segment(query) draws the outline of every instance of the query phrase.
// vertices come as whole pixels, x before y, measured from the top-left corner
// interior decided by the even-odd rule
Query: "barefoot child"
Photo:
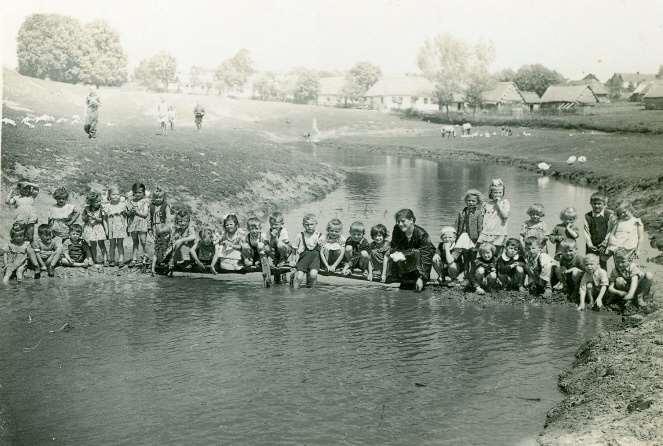
[[[575,301],[578,294],[580,281],[584,273],[583,258],[577,252],[576,240],[568,238],[563,241],[559,244],[559,250],[554,259],[559,263],[559,268],[556,269],[557,284],[553,288],[556,290],[564,288],[568,297]]]
[[[259,219],[255,217],[252,217],[247,220],[247,229],[248,233],[242,242],[242,255],[244,266],[251,266],[260,265],[263,277],[263,283],[265,287],[270,287],[272,281],[268,253],[268,241],[263,238],[262,229],[262,225]]]
[[[34,252],[30,245],[30,243],[26,238],[26,230],[21,224],[14,224],[10,230],[10,240],[3,250],[3,261],[4,265],[3,284],[7,284],[14,273],[18,282],[22,282],[25,268],[28,266],[28,258],[35,265],[37,265],[37,271],[39,271],[38,262]]]
[[[267,250],[268,254],[272,259],[274,266],[280,266],[286,263],[291,253],[291,249],[288,232],[284,225],[284,218],[281,212],[275,211],[269,217],[270,228],[268,233],[263,236],[264,240],[268,241],[268,245]]]
[[[151,268],[152,275],[157,274],[172,274],[170,259],[172,255],[172,228],[166,224],[160,223],[154,227],[154,251]]]
[[[84,224],[83,231],[83,237],[89,244],[92,255],[92,259],[95,264],[102,264],[106,263],[105,257],[107,257],[105,241],[107,237],[107,229],[104,224],[106,219],[102,209],[100,193],[92,191],[87,194],[86,199],[87,206],[83,210],[83,220]],[[99,246],[99,252],[96,250]]]
[[[440,285],[452,287],[456,284],[456,280],[462,269],[459,261],[462,251],[455,247],[456,237],[456,230],[450,226],[444,226],[441,230],[441,241],[438,245],[437,249],[432,261],[434,269],[438,275],[438,281]]]
[[[473,262],[470,275],[470,286],[478,295],[484,295],[486,290],[490,291],[495,288],[497,282],[496,261],[495,255],[496,251],[495,245],[485,242],[479,245],[477,256]]]
[[[304,231],[299,233],[293,245],[293,249],[297,254],[296,272],[292,280],[292,286],[296,289],[302,286],[306,281],[310,287],[315,285],[320,264],[320,234],[315,230],[317,225],[317,219],[314,214],[308,213],[303,218],[303,222]]]
[[[6,201],[9,206],[16,208],[17,213],[14,220],[14,224],[18,224],[25,229],[25,240],[31,243],[34,239],[35,225],[38,219],[34,206],[34,202],[39,192],[37,185],[26,180],[22,180],[17,183],[16,188],[11,190]]]
[[[543,295],[544,298],[550,298],[552,295],[553,280],[556,284],[555,269],[557,265],[554,259],[544,252],[543,245],[544,241],[535,236],[530,236],[525,239],[525,252],[526,256],[525,269],[528,277],[530,293],[534,295]]]
[[[369,271],[367,279],[371,282],[375,276],[383,283],[386,283],[389,266],[389,258],[390,244],[387,240],[388,236],[389,236],[387,228],[382,224],[377,224],[371,228],[370,234],[372,241],[369,247],[370,260],[369,267]]]
[[[585,256],[583,264],[584,268],[584,273],[580,282],[579,289],[579,303],[578,310],[583,311],[586,307],[586,298],[589,298],[589,305],[591,309],[595,302],[598,308],[603,307],[602,300],[607,290],[609,283],[607,272],[600,267],[600,261],[597,255],[589,254]]]
[[[585,214],[584,235],[586,246],[586,253],[599,255],[601,267],[605,269],[609,255],[605,253],[608,243],[608,238],[616,222],[616,218],[613,211],[607,209],[608,198],[601,192],[595,192],[590,199],[591,211]]]
[[[63,243],[62,257],[60,260],[60,265],[71,267],[82,267],[86,268],[92,264],[92,257],[88,243],[82,239],[83,228],[77,224],[73,224],[70,228],[70,233],[68,238]]]
[[[218,241],[214,259],[212,263],[216,266],[218,260],[219,262],[219,268],[223,270],[234,271],[242,270],[241,259],[241,242],[245,235],[244,231],[239,228],[239,222],[237,216],[233,214],[229,214],[223,219],[224,232]]]
[[[634,216],[634,210],[630,202],[626,201],[621,201],[615,210],[617,219],[608,238],[608,245],[605,252],[610,255],[620,249],[626,250],[630,258],[637,258],[638,248],[640,243],[644,238],[644,230],[642,220]]]
[[[54,268],[58,263],[62,254],[62,245],[59,239],[54,237],[51,229],[48,224],[40,224],[37,230],[38,234],[38,238],[34,241],[32,245],[36,255],[36,259],[42,272],[43,271],[47,271],[49,277],[54,277]],[[35,274],[35,278],[39,278],[38,270]]]
[[[69,237],[70,226],[74,224],[80,215],[80,211],[73,205],[68,203],[69,193],[65,187],[57,187],[52,195],[56,202],[56,204],[49,209],[48,223],[52,230],[54,237],[59,238],[61,241]]]
[[[345,243],[345,259],[346,263],[343,269],[343,275],[350,275],[354,269],[360,269],[367,274],[370,256],[369,257],[370,244],[366,238],[364,225],[361,222],[357,221],[351,224],[350,229],[350,234]]]
[[[134,266],[139,262],[138,258],[139,249],[142,250],[143,257],[147,256],[145,246],[147,233],[149,226],[149,201],[145,196],[145,186],[141,183],[134,183],[132,186],[132,197],[127,203],[127,217],[128,215],[127,231],[132,239],[132,248],[131,261]]]
[[[170,261],[171,269],[175,267],[185,267],[190,264],[191,258],[191,249],[195,242],[197,237],[195,229],[191,221],[191,215],[187,209],[177,209],[174,220],[174,226],[172,231],[173,251]]]
[[[343,223],[337,218],[330,220],[327,226],[327,232],[325,236],[321,237],[321,260],[323,268],[327,271],[334,272],[339,268],[343,261],[345,253],[344,248],[345,243],[341,236],[343,229]]]
[[[505,192],[505,187],[503,182],[500,178],[491,180],[489,187],[489,200],[483,203],[483,225],[481,233],[478,238],[477,243],[489,242],[496,247],[496,254],[499,255],[506,237],[507,231],[507,226],[510,209],[510,201],[504,198]]]
[[[460,262],[464,267],[466,278],[469,277],[469,269],[476,255],[476,247],[478,239],[483,229],[483,220],[484,216],[483,199],[481,192],[475,189],[469,189],[465,194],[464,198],[465,206],[457,216],[456,227],[457,240],[456,241],[456,247],[462,250],[461,258]],[[465,240],[469,239],[470,243]]]
[[[165,191],[157,187],[152,194],[150,202],[149,211],[150,220],[149,221],[149,227],[152,232],[157,224],[171,224],[173,211],[167,200]]]
[[[506,290],[517,290],[523,292],[525,291],[525,262],[523,250],[521,242],[516,238],[510,238],[506,240],[502,254],[498,258],[496,264],[496,270],[498,282],[498,286]]]
[[[206,228],[200,231],[197,238],[193,244],[190,251],[191,258],[195,264],[194,269],[198,272],[205,272],[210,271],[214,272],[212,261],[214,258],[216,246],[213,237],[213,230]]]
[[[118,259],[117,266],[124,266],[124,240],[127,234],[127,222],[126,218],[127,212],[127,205],[120,195],[119,188],[113,186],[108,189],[108,202],[104,207],[104,224],[107,230],[109,242],[108,265],[115,266],[115,252],[118,252]]]
[[[527,238],[533,236],[541,240],[545,252],[547,252],[547,236],[548,232],[547,227],[543,219],[545,212],[543,204],[539,203],[535,203],[529,207],[527,211],[528,219],[522,224],[520,234],[522,243]]]
[[[555,244],[555,257],[557,260],[561,251],[561,243],[566,239],[574,240],[578,239],[580,232],[579,228],[575,225],[577,216],[577,211],[572,207],[567,207],[561,211],[560,216],[561,223],[557,224],[554,228],[549,238],[551,242]]]
[[[618,249],[614,254],[615,268],[612,272],[609,281],[608,294],[612,299],[626,303],[635,301],[640,308],[646,306],[645,298],[651,298],[650,292],[653,281],[653,274],[642,270],[630,256],[630,252],[624,249]],[[597,300],[597,306],[600,306]]]

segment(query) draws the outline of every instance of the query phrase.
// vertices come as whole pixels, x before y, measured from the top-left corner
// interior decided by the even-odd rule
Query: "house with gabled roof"
[[[567,85],[551,85],[546,90],[541,98],[541,110],[544,111],[557,113],[562,112],[584,112],[587,107],[591,107],[598,104],[599,100],[590,88],[586,85],[573,86]]]
[[[435,88],[432,82],[422,76],[407,75],[403,76],[395,76],[385,77],[379,80],[366,92],[365,96],[368,100],[371,108],[380,111],[402,110],[411,109],[419,111],[437,111],[439,108],[434,92]]]
[[[317,100],[317,104],[323,106],[344,106],[347,102],[347,98],[344,93],[344,89],[347,83],[346,77],[342,76],[335,76],[333,77],[324,77],[319,79],[319,87]]]
[[[643,96],[643,101],[646,110],[663,110],[663,81],[659,81],[652,84],[649,89],[647,93]]]
[[[646,94],[648,93],[651,88],[655,83],[654,81],[648,81],[646,82],[642,82],[630,95],[628,99],[632,102],[641,102]]]
[[[541,103],[541,98],[536,92],[532,91],[519,91],[522,97],[525,104],[530,112],[538,111],[540,107]]]
[[[514,82],[497,82],[493,88],[483,94],[483,107],[487,109],[495,109],[500,110],[505,107],[510,108],[517,106],[522,108],[524,101],[517,86],[516,86]]]
[[[609,92],[608,88],[599,81],[595,79],[588,79],[587,77],[581,80],[573,81],[569,82],[569,85],[578,86],[585,85],[589,87],[601,103],[609,103]]]

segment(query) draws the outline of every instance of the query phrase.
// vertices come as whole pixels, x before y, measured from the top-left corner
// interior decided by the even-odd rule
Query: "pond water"
[[[561,397],[555,385],[559,371],[571,363],[574,350],[606,322],[598,314],[579,314],[572,306],[513,306],[460,304],[428,289],[422,294],[370,285],[328,285],[294,291],[285,286],[261,289],[259,275],[229,279],[107,278],[71,283],[46,279],[14,287],[0,299],[0,401],[10,408],[17,444],[409,444],[533,444],[547,412]],[[317,150],[318,158],[350,169],[345,185],[320,202],[287,212],[287,225],[292,235],[299,230],[302,214],[311,211],[320,216],[320,229],[334,215],[349,223],[357,218],[369,225],[380,222],[393,226],[393,212],[402,207],[412,207],[420,224],[436,235],[440,226],[453,221],[467,187],[485,188],[490,177],[502,176],[513,204],[514,233],[529,203],[540,200],[548,210],[548,221],[553,224],[561,207],[571,204],[584,211],[591,190],[553,181],[544,182],[532,174],[511,168],[462,163],[442,163],[385,157],[343,155]]]

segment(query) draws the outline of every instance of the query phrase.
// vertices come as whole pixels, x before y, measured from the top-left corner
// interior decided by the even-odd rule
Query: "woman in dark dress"
[[[431,243],[428,233],[421,227],[415,224],[416,219],[411,209],[402,209],[395,214],[396,225],[393,230],[391,244],[392,261],[394,265],[393,273],[401,283],[401,288],[410,288],[414,282],[415,291],[421,291],[429,279],[432,266],[432,259],[435,252],[435,246]]]

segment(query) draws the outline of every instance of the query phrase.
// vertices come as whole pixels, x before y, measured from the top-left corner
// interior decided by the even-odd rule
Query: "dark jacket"
[[[430,277],[430,273],[432,266],[432,259],[435,253],[435,247],[431,242],[428,233],[422,227],[415,225],[412,237],[408,240],[405,234],[398,225],[395,225],[392,233],[391,246],[391,253],[400,251],[407,257],[412,255],[416,256],[416,269],[419,277],[426,281]]]

